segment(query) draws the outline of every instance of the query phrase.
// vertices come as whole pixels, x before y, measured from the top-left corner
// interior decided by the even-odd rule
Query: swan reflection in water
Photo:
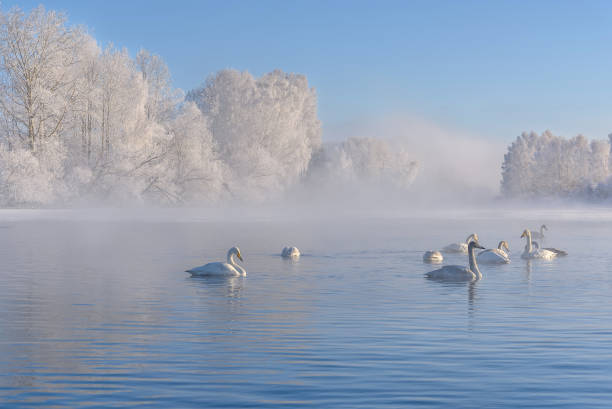
[[[244,287],[245,278],[239,276],[207,275],[193,275],[186,278],[195,283],[199,284],[199,288],[206,290],[206,292],[219,298],[219,296],[234,299],[240,298],[241,292]]]
[[[435,282],[442,286],[444,289],[449,290],[444,294],[440,294],[441,297],[449,296],[451,293],[455,293],[457,289],[459,289],[467,287],[467,299],[468,315],[471,319],[473,314],[476,310],[476,305],[475,303],[477,295],[477,286],[480,280],[464,281],[460,281],[446,280],[438,278],[434,278],[426,276],[426,280]]]

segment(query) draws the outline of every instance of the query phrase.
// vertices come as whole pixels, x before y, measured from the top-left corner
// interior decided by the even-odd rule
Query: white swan
[[[544,230],[548,230],[547,226],[544,224],[543,223],[540,227],[540,231],[533,231],[532,234],[532,238],[535,239],[544,239]]]
[[[509,250],[508,243],[505,241],[500,241],[497,249],[488,249],[483,251],[478,254],[477,259],[479,263],[488,264],[506,264],[510,262],[508,254]]]
[[[443,256],[440,251],[434,250],[432,251],[426,251],[423,256],[423,261],[427,263],[441,263],[443,260]]]
[[[234,259],[234,255],[238,257],[242,262],[243,260],[240,251],[237,247],[232,247],[227,254],[227,262],[214,262],[190,269],[185,271],[195,276],[229,275],[230,276],[246,276],[246,270],[242,267],[238,265]]]
[[[479,270],[474,253],[474,248],[485,249],[476,241],[471,241],[468,246],[468,255],[469,267],[467,267],[456,265],[448,265],[425,274],[425,276],[431,279],[450,281],[473,281],[482,278],[482,274]]]
[[[446,246],[442,249],[444,252],[451,253],[462,253],[467,254],[468,252],[468,243],[472,240],[478,241],[478,234],[474,233],[467,237],[467,238],[465,242],[457,243],[453,243]]]
[[[521,258],[526,259],[541,259],[550,260],[556,257],[557,253],[554,252],[547,249],[543,249],[538,247],[534,248],[532,244],[532,235],[529,229],[525,229],[521,236],[521,238],[525,237],[527,241],[524,251],[521,256]]]
[[[299,258],[301,254],[298,248],[293,246],[289,247],[284,247],[280,255],[284,258]]]

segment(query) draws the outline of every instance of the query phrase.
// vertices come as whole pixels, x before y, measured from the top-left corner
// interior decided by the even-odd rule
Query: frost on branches
[[[403,152],[395,151],[382,142],[370,140],[350,140],[331,150],[321,150],[321,125],[317,115],[317,96],[303,75],[289,74],[276,70],[257,79],[247,72],[223,70],[209,77],[203,85],[184,96],[182,91],[173,88],[168,68],[160,57],[141,49],[134,59],[125,51],[109,45],[103,49],[82,27],[69,27],[63,14],[46,10],[41,6],[28,13],[15,9],[0,13],[0,206],[61,206],[87,204],[147,203],[167,205],[198,205],[225,200],[261,201],[290,192],[290,188],[300,184],[312,173],[351,174],[360,179],[391,179],[404,186],[413,176],[414,166]]]
[[[247,72],[240,72],[233,70],[223,70],[208,79],[205,85],[190,92],[186,99],[195,102],[208,120],[213,140],[224,166],[228,171],[225,186],[233,197],[262,199],[283,191],[288,187],[297,183],[308,168],[312,154],[321,145],[321,126],[317,116],[317,101],[315,91],[309,87],[304,75],[288,74],[276,70],[257,79]]]
[[[587,198],[602,197],[608,197],[610,190],[608,181],[610,174],[610,142],[601,140],[588,141],[584,136],[580,135],[570,139],[555,136],[547,131],[540,135],[533,132],[521,134],[509,147],[502,166],[502,175],[501,190],[503,195],[510,197],[583,197]]]

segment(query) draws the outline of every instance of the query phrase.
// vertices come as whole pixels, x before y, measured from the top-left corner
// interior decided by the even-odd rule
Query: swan
[[[475,240],[469,243],[468,248],[468,253],[469,267],[467,267],[456,265],[448,265],[436,270],[429,272],[424,275],[428,278],[433,279],[453,281],[471,281],[481,279],[482,275],[478,267],[476,259],[474,255],[474,249],[485,249]]]
[[[227,254],[227,262],[214,262],[190,269],[185,271],[190,273],[194,276],[217,276],[221,275],[230,276],[246,276],[246,270],[242,267],[238,265],[234,259],[236,255],[242,262],[243,260],[239,247],[232,247]]]
[[[488,264],[505,264],[511,262],[508,255],[509,249],[507,241],[500,241],[496,249],[488,249],[483,251],[478,254],[477,258],[478,262]]]
[[[565,251],[554,248],[543,248],[546,250],[556,253],[557,257],[563,256],[567,256],[569,254]],[[539,243],[536,241],[532,241],[533,248],[540,249]]]
[[[468,244],[471,240],[478,241],[478,234],[474,233],[467,237],[467,238],[465,242],[457,243],[453,243],[448,245],[443,248],[443,251],[449,253],[462,253],[467,254],[468,252]]]
[[[523,254],[522,253],[521,258],[526,259],[541,259],[550,260],[556,257],[557,253],[547,249],[543,249],[538,247],[534,248],[532,244],[532,235],[529,229],[525,229],[522,234],[521,238],[525,237],[527,241]]]
[[[289,247],[284,247],[280,255],[284,258],[299,258],[301,254],[298,248],[293,246]]]
[[[540,227],[540,231],[533,231],[532,234],[532,238],[535,239],[544,239],[544,230],[548,230],[547,226],[544,224],[543,223]]]
[[[441,263],[443,260],[443,256],[440,251],[434,250],[432,251],[426,251],[423,256],[423,261],[427,263]]]

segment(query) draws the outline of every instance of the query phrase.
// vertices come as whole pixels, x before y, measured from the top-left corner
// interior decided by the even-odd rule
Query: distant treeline
[[[562,197],[592,199],[607,199],[612,193],[610,153],[611,143],[606,140],[594,140],[589,142],[584,136],[579,135],[570,139],[562,138],[547,131],[539,135],[533,132],[521,134],[510,146],[503,160],[501,190],[503,195],[510,197],[537,198],[550,197]]]

